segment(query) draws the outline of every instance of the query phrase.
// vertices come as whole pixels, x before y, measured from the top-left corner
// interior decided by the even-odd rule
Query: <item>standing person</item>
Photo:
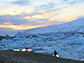
[[[56,57],[57,53],[56,50],[54,50],[54,54]]]

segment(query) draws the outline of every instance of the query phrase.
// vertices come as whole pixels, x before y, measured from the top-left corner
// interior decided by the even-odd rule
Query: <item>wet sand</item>
[[[2,50],[4,51],[0,51],[0,63],[84,63],[84,61],[79,61],[67,59],[59,58],[55,57],[51,55],[41,53],[29,52],[18,52],[12,51]]]

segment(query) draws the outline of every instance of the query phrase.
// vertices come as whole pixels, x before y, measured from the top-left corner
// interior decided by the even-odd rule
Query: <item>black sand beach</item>
[[[41,53],[29,52],[18,52],[12,51],[2,50],[4,51],[0,51],[0,63],[84,63],[84,61],[79,61],[67,59],[58,58],[51,55]]]

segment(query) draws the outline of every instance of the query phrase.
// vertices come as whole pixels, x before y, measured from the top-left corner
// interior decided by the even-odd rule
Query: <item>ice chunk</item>
[[[16,35],[16,38],[25,38],[24,34],[23,33],[19,31]]]

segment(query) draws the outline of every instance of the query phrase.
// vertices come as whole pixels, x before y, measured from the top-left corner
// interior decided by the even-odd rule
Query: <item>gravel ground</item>
[[[0,51],[0,63],[84,63],[84,61],[79,61],[67,59],[59,58],[55,57],[51,55],[41,53],[29,52],[18,52],[12,51],[2,50],[4,51]]]

